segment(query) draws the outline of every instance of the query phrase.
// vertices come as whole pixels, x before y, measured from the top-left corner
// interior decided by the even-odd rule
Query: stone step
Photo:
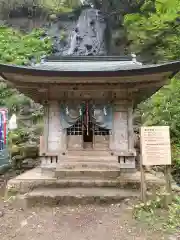
[[[60,179],[65,178],[76,178],[87,177],[91,177],[92,179],[96,178],[101,179],[110,179],[119,177],[120,173],[120,170],[118,169],[109,170],[105,169],[92,169],[88,168],[86,169],[82,168],[76,169],[67,169],[57,168],[55,171],[55,177]]]
[[[12,188],[9,186],[11,185],[9,182],[7,194],[8,197],[14,195],[15,192],[15,195],[17,190],[19,194],[23,194],[31,191],[37,189],[45,188],[49,189],[53,189],[58,188],[58,189],[65,188],[107,188],[128,189],[135,189],[140,191],[140,181],[132,179],[127,179],[129,180],[123,179],[94,179],[90,178],[72,179],[73,178],[69,179],[65,178],[67,179],[48,179],[44,180],[40,179],[26,180],[23,181],[19,180],[13,181]],[[13,190],[16,189],[15,191]]]
[[[60,159],[64,161],[104,161],[102,162],[106,161],[109,162],[113,161],[118,162],[118,160],[116,156],[75,156],[67,155],[60,158]]]
[[[78,188],[81,187],[79,188],[106,187],[112,188],[116,187],[120,189],[140,189],[140,183],[139,181],[129,180],[128,181],[123,179],[94,179],[90,178],[86,177],[88,178],[74,179],[59,179],[47,181],[45,181],[42,183],[35,182],[37,183],[36,184],[34,187],[35,188],[42,188],[40,187],[49,188],[74,188],[74,187]]]
[[[47,188],[49,190],[53,188],[104,188],[108,188],[127,189],[136,189],[140,191],[141,180],[141,176],[140,172],[130,173],[123,173],[121,172],[119,177],[114,179],[106,179],[86,177],[67,178],[57,179],[53,177],[47,177],[41,173],[41,168],[35,168],[20,175],[15,178],[9,180],[7,184],[6,193],[7,196],[11,196],[18,193],[23,194],[31,191],[35,189],[43,188]],[[163,177],[159,178],[151,174],[146,173],[146,185],[148,190],[157,189],[157,191],[160,187],[165,186],[165,181]],[[178,187],[177,193],[180,192]]]
[[[70,151],[68,151],[67,155],[72,156],[97,156],[95,157],[100,156],[111,156],[111,151],[95,150],[89,150],[85,149],[87,150],[72,151],[74,150]]]
[[[58,170],[59,168],[70,169],[80,168],[85,169],[89,168],[92,169],[103,169],[112,170],[114,169],[119,170],[120,168],[119,163],[113,162],[111,164],[108,162],[95,162],[89,161],[91,162],[83,161],[74,162],[68,161],[69,162],[63,161],[58,164]]]
[[[114,188],[75,188],[49,189],[44,188],[40,189],[36,189],[24,195],[19,196],[18,201],[18,202],[21,206],[27,207],[42,206],[49,205],[47,206],[65,205],[88,204],[92,204],[97,203],[95,204],[108,203],[117,203],[123,201],[124,199],[137,198],[139,197],[139,192],[135,190],[125,190]]]
[[[82,163],[87,162],[96,163],[98,164],[99,163],[112,165],[110,164],[118,164],[118,161],[114,159],[107,160],[105,159],[102,160],[97,158],[92,159],[91,157],[91,159],[87,158],[88,159],[74,158],[63,158],[62,160],[62,157],[59,161],[59,163],[63,163],[61,162],[68,163],[68,162],[75,163]]]

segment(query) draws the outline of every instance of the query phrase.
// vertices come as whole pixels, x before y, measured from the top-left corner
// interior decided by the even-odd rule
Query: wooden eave
[[[80,91],[86,92],[87,91],[107,91],[112,93],[125,92],[127,96],[131,96],[137,104],[151,96],[163,86],[168,83],[168,79],[172,78],[180,69],[180,60],[179,62],[175,62],[158,65],[144,66],[140,67],[137,69],[129,69],[113,71],[66,71],[44,70],[27,67],[23,67],[1,64],[0,65],[0,75],[9,83],[20,91],[34,100],[39,102],[43,99],[52,98],[56,99],[56,92]],[[45,89],[45,91],[40,91],[40,89]]]
[[[178,62],[172,62],[164,64],[152,65],[143,65],[138,68],[126,69],[126,68],[118,70],[110,71],[101,71],[101,69],[98,70],[100,71],[64,71],[45,69],[36,68],[30,67],[26,67],[18,66],[14,65],[0,64],[0,71],[1,75],[6,75],[6,73],[10,73],[24,75],[28,76],[29,75],[35,77],[50,77],[67,78],[78,78],[83,77],[81,78],[88,77],[86,78],[96,77],[94,78],[108,77],[112,78],[113,77],[122,77],[140,75],[146,75],[159,73],[168,72],[172,72],[172,74],[175,74],[180,71],[180,61],[176,61]]]

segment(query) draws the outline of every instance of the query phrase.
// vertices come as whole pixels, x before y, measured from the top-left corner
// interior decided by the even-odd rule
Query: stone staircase
[[[139,191],[137,191],[138,186],[132,182],[132,183],[122,179],[119,164],[116,157],[109,152],[105,151],[97,151],[87,150],[85,151],[69,151],[67,155],[61,157],[60,161],[57,163],[55,168],[49,170],[48,174],[43,169],[43,173],[40,177],[44,180],[38,183],[37,178],[34,186],[22,192],[26,194],[21,194],[19,197],[28,207],[33,206],[38,204],[43,205],[72,204],[106,203],[119,202],[126,198],[136,197],[139,196]],[[21,183],[21,190],[23,185]]]
[[[72,178],[82,178],[103,179],[111,179],[116,178],[120,175],[120,170],[118,162],[116,157],[111,155],[109,152],[105,151],[97,151],[87,150],[85,151],[76,151],[68,152],[68,154],[63,158],[61,160],[58,164],[55,171],[55,177],[59,179]]]

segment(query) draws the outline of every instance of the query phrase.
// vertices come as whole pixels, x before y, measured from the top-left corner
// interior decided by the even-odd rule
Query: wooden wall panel
[[[106,150],[109,149],[109,138],[108,134],[107,136],[100,136],[96,135],[95,134],[94,139],[93,145],[94,149],[102,150]]]
[[[73,150],[78,150],[82,149],[82,136],[80,135],[81,136],[77,135],[70,135],[68,136],[67,137],[67,145],[68,149]]]
[[[114,112],[113,127],[113,135],[112,139],[113,143],[111,143],[111,147],[112,146],[114,150],[119,151],[128,151],[128,115],[127,111],[125,112]]]

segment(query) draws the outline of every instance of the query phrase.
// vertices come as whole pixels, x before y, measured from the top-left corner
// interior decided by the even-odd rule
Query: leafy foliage
[[[157,125],[165,125],[170,126],[172,145],[172,153],[173,165],[172,172],[176,180],[179,182],[180,176],[180,142],[179,138],[180,134],[180,81],[176,78],[175,80],[175,78],[171,80],[171,84],[164,87],[158,92],[145,102],[140,104],[137,110],[138,114],[142,116],[141,119],[144,125],[148,126]]]
[[[156,197],[152,200],[150,200],[145,203],[141,203],[134,206],[134,217],[139,220],[145,222],[143,223],[148,223],[148,225],[152,227],[165,232],[170,231],[176,231],[175,232],[179,230],[180,220],[180,213],[179,215],[180,209],[180,197],[178,196],[174,196],[173,199],[172,204],[170,204],[167,209],[167,207],[165,203],[166,202],[165,197],[166,197],[166,193],[157,193]]]
[[[146,0],[145,4],[141,8],[139,13],[126,15],[125,18],[124,24],[127,31],[127,36],[130,44],[131,50],[136,52],[142,56],[148,57],[148,62],[151,58],[152,61],[169,60],[175,60],[179,58],[180,54],[180,37],[180,20],[179,16],[180,6],[180,0],[158,0],[154,1]],[[151,3],[154,2],[154,5]]]
[[[38,127],[39,129],[38,119],[41,119],[43,115],[43,111],[42,107],[36,107],[34,103],[27,97],[22,94],[20,94],[17,90],[9,88],[6,83],[2,82],[0,84],[0,107],[8,107],[10,117],[12,113],[16,113],[18,117],[18,130],[9,133],[9,147],[11,154],[12,159],[12,163],[16,168],[19,167],[20,168],[25,158],[36,158],[38,151],[38,136],[42,130],[37,132]],[[16,30],[5,26],[0,26],[0,62],[4,63],[20,65],[29,65],[32,61],[36,62],[40,61],[42,56],[51,53],[52,47],[51,39],[45,35],[44,29],[34,29],[31,33],[27,34],[23,34]],[[26,118],[32,121],[32,127],[27,127],[23,120],[21,116],[22,115],[26,107]],[[30,113],[27,109],[32,111]]]
[[[19,15],[23,15],[30,16],[38,16],[40,17],[44,15],[49,16],[47,15],[53,12],[56,13],[66,12],[70,12],[76,7],[80,5],[80,0],[0,0],[0,16],[5,19],[8,19],[13,12],[19,12]]]
[[[2,82],[0,84],[0,107],[7,107],[9,111],[10,114],[14,113],[18,113],[22,107],[23,105],[30,104],[30,99],[26,97],[22,94],[20,94],[14,89],[10,89],[7,85],[6,83]]]
[[[155,62],[176,60],[180,60],[180,0],[154,0],[156,1],[146,0],[139,13],[126,15],[124,22],[131,51],[135,52],[138,54],[148,62]],[[172,79],[170,84],[164,87],[145,102],[140,104],[138,107],[136,117],[141,118],[142,123],[147,126],[150,125],[170,125],[172,144],[173,172],[176,180],[179,181],[180,177],[179,170],[180,172],[180,98],[180,86],[179,75]]]
[[[43,110],[42,106],[38,106],[31,100],[23,94],[19,94],[17,90],[9,88],[6,83],[2,82],[0,84],[0,107],[7,107],[9,112],[10,117],[12,113],[16,113],[18,120],[18,129],[13,131],[9,132],[8,137],[9,149],[11,156],[12,163],[15,168],[21,168],[23,162],[25,158],[36,158],[38,153],[38,146],[39,136],[42,132],[42,126],[41,121],[43,114]],[[27,126],[23,119],[23,116],[32,122],[32,126]],[[24,115],[24,108],[28,109],[28,114],[27,111]]]
[[[45,36],[45,33],[43,29],[36,29],[34,30],[29,34],[24,35],[18,31],[14,29],[6,27],[7,26],[0,26],[0,61],[4,63],[14,64],[19,65],[29,65],[32,60],[36,61],[40,61],[40,58],[44,55],[51,53],[52,47],[51,39],[50,38]]]
[[[144,103],[143,103],[138,107],[141,109],[142,119],[144,125],[165,125],[170,126],[171,132],[171,136],[173,140],[173,142],[177,142],[179,141],[180,131],[180,120],[179,122],[180,116],[180,81],[179,81],[175,78],[171,80],[171,84],[164,87],[158,92],[151,97],[151,98]]]

